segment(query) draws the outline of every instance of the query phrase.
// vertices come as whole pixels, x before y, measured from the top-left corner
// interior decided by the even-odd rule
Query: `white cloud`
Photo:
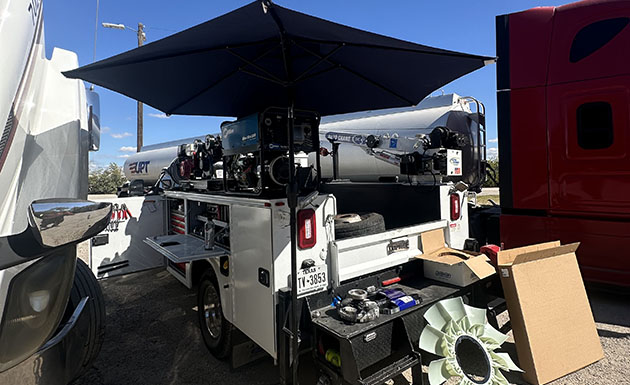
[[[127,137],[132,136],[132,134],[128,132],[124,132],[122,133],[114,133],[110,134],[111,136],[112,137],[116,139],[121,139]]]
[[[487,148],[487,158],[490,159],[496,158],[499,156],[498,149],[499,148],[493,147],[489,147],[491,148]]]
[[[495,139],[489,139],[488,142],[491,143],[498,143],[498,138],[493,138]]]
[[[136,152],[136,147],[132,146],[123,146],[118,150],[121,152]]]
[[[148,116],[160,119],[166,119],[170,117],[163,113],[148,113]]]
[[[107,126],[103,126],[102,128],[101,126],[101,133],[106,133],[110,131],[111,129],[111,128]]]
[[[121,155],[116,156],[119,158],[127,158],[131,155],[125,154]]]

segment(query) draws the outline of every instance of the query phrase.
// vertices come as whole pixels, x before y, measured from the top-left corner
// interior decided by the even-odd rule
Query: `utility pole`
[[[130,30],[136,32],[138,41],[138,47],[142,46],[146,40],[146,36],[144,32],[144,27],[145,27],[142,23],[138,22],[138,29],[136,30],[123,24],[118,24],[102,22],[102,26],[106,28],[110,28],[122,30]],[[141,148],[143,144],[143,105],[139,100],[137,103],[137,152],[140,152]]]
[[[140,152],[143,145],[143,105],[139,100],[137,103],[137,152]],[[138,23],[138,28],[137,32],[138,40],[138,47],[142,46],[145,40],[146,40],[146,36],[143,30],[145,26],[141,23]]]

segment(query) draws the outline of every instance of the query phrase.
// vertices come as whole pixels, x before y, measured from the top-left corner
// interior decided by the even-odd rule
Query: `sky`
[[[541,6],[557,6],[568,2],[555,0],[398,0],[394,1],[372,0],[276,0],[279,5],[339,23],[421,44],[473,54],[495,56],[495,16]],[[101,26],[101,22],[120,23],[136,29],[139,21],[144,24],[148,43],[214,18],[248,3],[246,0],[186,0],[174,1],[152,0],[100,0],[96,44],[94,44],[97,0],[44,1],[44,18],[47,57],[51,57],[53,46],[77,52],[80,66],[129,50],[137,46],[137,35],[131,30],[106,29]],[[136,101],[101,87],[95,87],[101,98],[101,146],[98,152],[91,153],[91,166],[103,167],[113,161],[122,165],[126,157],[136,149]],[[219,132],[219,124],[226,118],[190,116],[166,116],[158,110],[144,106],[144,145]],[[472,96],[486,104],[489,154],[496,154],[496,65],[489,65],[450,83],[435,92],[455,93],[465,96]]]

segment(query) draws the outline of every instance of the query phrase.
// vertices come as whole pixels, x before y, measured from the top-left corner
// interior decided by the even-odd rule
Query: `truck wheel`
[[[385,224],[383,216],[377,213],[368,213],[360,215],[360,220],[356,221],[344,221],[343,218],[335,219],[335,237],[337,240],[380,233],[385,231]]]
[[[198,308],[199,322],[202,336],[205,344],[212,354],[219,359],[225,359],[231,354],[231,347],[232,325],[224,318],[221,305],[220,294],[216,278],[212,269],[208,269],[203,275],[199,284],[198,293]]]
[[[76,307],[83,298],[87,296],[89,299],[84,310],[89,317],[89,323],[88,338],[85,342],[83,352],[81,359],[82,365],[75,374],[74,378],[81,376],[92,364],[98,355],[104,340],[106,319],[105,303],[101,287],[90,269],[83,260],[77,259],[74,281],[72,287],[64,321],[70,317]]]

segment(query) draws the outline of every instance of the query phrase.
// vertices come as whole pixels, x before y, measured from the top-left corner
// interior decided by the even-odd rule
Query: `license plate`
[[[326,290],[328,286],[327,269],[327,265],[319,265],[303,269],[302,269],[297,272],[297,284],[298,288],[297,292],[298,296],[302,296]]]

